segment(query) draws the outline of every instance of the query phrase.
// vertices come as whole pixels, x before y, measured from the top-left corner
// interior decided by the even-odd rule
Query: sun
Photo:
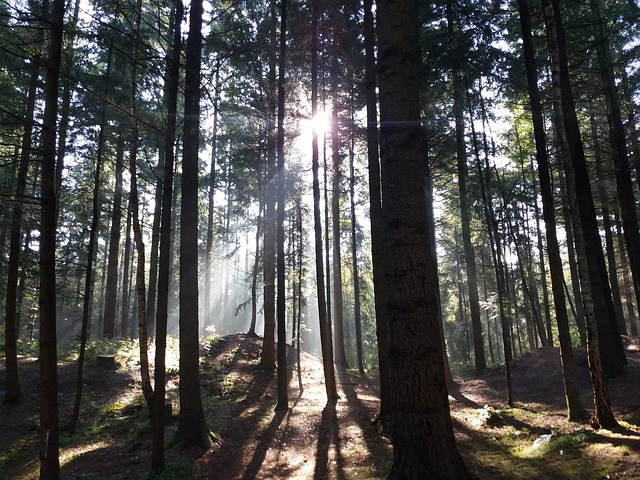
[[[298,137],[296,141],[297,147],[302,151],[306,151],[310,150],[314,132],[318,135],[319,141],[322,142],[322,136],[329,131],[331,123],[331,117],[326,111],[320,111],[312,118],[308,118],[300,121],[299,128],[300,128]]]
[[[316,114],[310,121],[311,126],[316,133],[321,136],[329,130],[331,119],[328,113],[322,110],[316,113]]]

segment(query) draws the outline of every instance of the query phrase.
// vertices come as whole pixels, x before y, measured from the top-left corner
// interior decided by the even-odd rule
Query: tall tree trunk
[[[142,13],[142,0],[137,0],[135,15],[130,71],[131,88],[130,95],[130,110],[131,134],[129,156],[130,179],[129,208],[132,213],[132,225],[137,258],[136,273],[136,292],[140,359],[142,391],[147,405],[151,412],[153,402],[153,393],[150,376],[148,357],[148,343],[146,306],[145,245],[143,239],[139,214],[137,174],[138,127],[137,84],[138,80],[137,73],[140,36],[140,28]]]
[[[462,60],[464,53],[460,49],[458,38],[459,34],[455,30],[455,24],[453,6],[453,2],[449,0],[447,4],[448,30],[453,42],[455,58],[452,63],[453,107],[453,112],[455,120],[457,171],[461,222],[466,272],[467,276],[467,286],[469,293],[469,304],[472,324],[475,368],[478,374],[486,368],[486,360],[481,322],[474,248],[471,239],[471,212],[469,202],[469,193],[467,189],[468,171],[465,133],[464,110],[464,95],[463,74],[458,65],[458,60]]]
[[[331,214],[332,223],[331,227],[332,239],[333,315],[333,333],[335,360],[336,367],[343,369],[348,368],[345,347],[344,319],[342,277],[341,220],[340,204],[342,195],[341,186],[342,177],[341,166],[342,159],[340,131],[340,123],[338,92],[340,88],[338,71],[339,67],[339,52],[342,47],[342,32],[338,27],[342,22],[342,14],[340,4],[329,4],[329,18],[333,25],[332,31],[331,58],[331,93],[332,97],[331,114],[331,130],[330,134],[332,167],[333,171],[332,181]]]
[[[423,164],[423,132],[421,127],[417,69],[419,61],[418,46],[417,2],[410,0],[384,0],[378,3],[378,33],[382,176],[383,208],[385,226],[386,272],[388,291],[387,311],[389,324],[394,459],[389,479],[426,478],[466,479],[471,478],[457,449],[453,433],[444,374],[441,325],[438,310],[438,292],[433,257],[428,248],[435,248],[435,240],[430,235],[424,189]]]
[[[32,154],[34,115],[40,65],[40,61],[34,61],[31,66],[29,84],[26,97],[26,103],[24,116],[25,120],[20,151],[19,166],[16,180],[15,199],[10,217],[8,211],[4,214],[11,219],[9,241],[9,259],[6,272],[7,280],[5,302],[5,363],[7,378],[7,391],[3,402],[10,404],[17,402],[21,395],[17,355],[17,339],[19,334],[18,323],[18,281],[19,281],[23,209],[23,201],[26,191],[27,178],[30,159]]]
[[[627,334],[620,289],[618,278],[618,271],[613,234],[613,230],[609,205],[612,199],[611,193],[607,187],[601,152],[601,146],[598,134],[598,128],[593,111],[591,107],[590,120],[591,138],[594,148],[594,156],[596,171],[596,189],[600,198],[602,221],[602,227],[604,231],[605,247],[608,271],[608,276],[611,289],[612,299],[619,330],[622,335]]]
[[[52,480],[60,478],[59,447],[59,420],[57,366],[56,274],[56,223],[58,211],[56,184],[56,124],[58,109],[58,91],[63,37],[65,0],[52,0],[51,11],[47,11],[49,30],[44,97],[45,107],[43,116],[41,138],[42,150],[40,252],[40,295],[39,299],[40,321],[39,357],[40,432],[39,436],[40,458],[40,479]]]
[[[473,115],[470,122],[472,133],[472,138],[478,176],[481,189],[482,205],[485,218],[496,279],[498,294],[499,315],[501,324],[505,369],[505,375],[507,394],[507,402],[509,406],[514,406],[511,372],[514,348],[512,344],[513,338],[512,333],[512,323],[508,301],[507,283],[502,251],[502,243],[497,220],[489,196],[488,180],[490,173],[488,166],[488,156],[485,160],[487,164],[487,180],[483,176],[478,141],[474,125]],[[467,99],[469,112],[472,113],[469,89],[467,87]]]
[[[173,189],[174,175],[173,170],[175,158],[177,113],[177,103],[179,84],[181,41],[181,27],[184,10],[182,0],[174,0],[175,5],[171,18],[171,25],[173,32],[173,39],[171,51],[167,58],[166,89],[167,121],[165,128],[164,142],[163,183],[162,187],[158,269],[158,299],[156,313],[156,343],[154,381],[154,393],[152,415],[152,439],[151,470],[157,474],[165,469],[165,384],[166,346],[171,254],[171,236]]]
[[[251,275],[251,308],[250,325],[246,335],[253,337],[256,337],[257,312],[258,308],[257,301],[258,296],[257,291],[258,279],[260,267],[260,257],[261,253],[260,246],[260,240],[262,236],[263,213],[264,207],[264,199],[261,192],[263,191],[262,182],[262,171],[258,175],[258,180],[259,200],[258,215],[256,221],[256,231],[255,242],[256,246],[254,262]]]
[[[80,349],[78,359],[77,380],[75,397],[72,415],[70,422],[70,431],[75,432],[79,419],[83,388],[83,375],[86,347],[89,335],[91,308],[93,301],[94,279],[94,253],[96,249],[96,245],[100,216],[100,186],[105,140],[105,131],[107,127],[106,116],[106,106],[103,106],[101,114],[100,129],[98,136],[98,145],[96,155],[93,191],[91,223],[89,233],[89,241],[87,251],[87,262],[85,270],[85,278],[83,298],[83,307],[80,337]],[[108,92],[108,84],[110,64],[107,66],[107,85],[104,90]],[[64,148],[59,148],[58,155],[64,155]],[[77,2],[75,14],[77,19],[78,5]]]
[[[115,166],[115,184],[113,198],[111,225],[108,256],[104,316],[102,335],[106,338],[114,338],[115,334],[118,291],[118,277],[120,248],[121,228],[122,206],[122,188],[124,164],[124,135],[120,132],[117,139]]]
[[[604,95],[607,108],[607,115],[617,189],[617,193],[623,226],[623,231],[637,305],[640,305],[640,252],[638,248],[640,241],[640,233],[637,215],[636,201],[633,190],[633,185],[628,155],[627,141],[622,119],[618,89],[614,75],[614,66],[612,61],[607,29],[604,19],[602,18],[600,0],[591,0],[591,8],[596,22],[596,49],[599,69],[604,89]]]
[[[613,318],[613,323],[607,318],[602,319],[599,325],[597,319],[592,317],[596,311],[599,317],[609,314],[614,315],[601,245],[595,217],[595,213],[573,97],[570,84],[563,29],[558,0],[542,0],[549,45],[554,73],[554,89],[560,93],[561,105],[561,117],[571,158],[574,178],[576,196],[579,202],[579,227],[574,226],[574,235],[583,237],[587,264],[587,269],[580,269],[583,302],[585,306],[588,345],[587,345],[590,373],[593,386],[597,420],[600,425],[606,428],[612,428],[618,425],[613,415],[610,404],[607,385],[604,378],[602,361],[603,357],[610,362],[608,372],[613,373],[619,365],[620,357],[616,356],[616,348],[604,349],[602,341],[618,342],[611,335],[605,336],[605,327],[618,326]]]
[[[277,235],[276,222],[276,180],[277,172],[276,157],[277,153],[276,108],[276,59],[275,55],[277,38],[275,1],[271,8],[271,35],[272,55],[269,60],[268,88],[269,110],[267,140],[267,157],[265,197],[264,245],[263,249],[264,263],[264,328],[261,367],[267,369],[274,369],[276,365],[275,352],[275,330],[276,288],[275,284],[276,276],[276,239]]]
[[[623,235],[621,230],[622,226],[616,213],[616,217],[615,221],[617,230],[616,235],[621,259],[620,264],[622,272],[623,284],[625,292],[626,304],[628,312],[630,328],[630,334],[633,336],[638,336],[638,329],[635,304],[634,303],[635,298],[632,293],[633,288],[629,277],[628,270],[627,260],[624,248],[624,242]]]
[[[185,66],[186,70],[182,177],[180,253],[180,359],[179,363],[180,379],[179,391],[180,395],[180,413],[178,426],[175,436],[176,442],[184,446],[197,445],[206,450],[212,445],[213,436],[206,423],[202,406],[199,372],[198,311],[198,156],[200,136],[200,92],[203,0],[196,0],[191,3],[190,26],[187,42]]]
[[[366,58],[365,82],[367,110],[367,153],[370,209],[372,262],[376,321],[376,334],[378,346],[378,362],[380,382],[380,399],[378,417],[378,421],[384,424],[388,422],[391,411],[389,359],[389,344],[388,321],[386,315],[386,289],[384,283],[384,261],[383,228],[378,141],[376,79],[375,37],[374,18],[372,10],[373,0],[364,0],[364,35]]]
[[[215,70],[213,112],[211,165],[210,170],[208,198],[207,221],[207,229],[205,259],[204,286],[204,324],[205,329],[213,324],[211,302],[211,288],[213,261],[214,231],[214,203],[216,187],[216,169],[218,146],[219,101],[218,95],[220,63],[216,61]]]
[[[330,324],[327,314],[326,294],[324,278],[323,253],[322,246],[323,240],[321,222],[319,176],[319,162],[318,131],[314,129],[312,135],[312,165],[313,181],[314,215],[315,259],[317,296],[322,357],[325,386],[328,402],[335,402],[338,398],[333,359],[333,348]],[[318,33],[318,0],[312,0],[312,28],[311,51],[311,101],[312,119],[318,112],[318,45],[319,40]]]
[[[518,0],[518,7],[520,15],[522,38],[529,97],[534,133],[534,138],[536,149],[536,159],[547,242],[547,250],[552,287],[562,366],[565,397],[567,408],[567,416],[570,421],[575,421],[586,417],[586,411],[583,406],[577,381],[576,370],[564,292],[564,274],[557,235],[557,230],[549,161],[547,152],[542,103],[537,84],[537,73],[528,4],[527,0]]]
[[[356,223],[357,225],[355,202],[355,189],[354,144],[350,150],[350,184],[350,202],[351,224],[351,248],[353,277],[354,299],[354,316],[355,324],[356,346],[358,369],[361,376],[365,375],[363,359],[362,322],[360,295],[360,280],[358,262],[358,253],[356,231]],[[356,141],[352,134],[352,142]]]
[[[277,395],[278,400],[275,409],[279,411],[288,411],[288,391],[286,326],[285,253],[284,249],[285,239],[284,230],[286,193],[285,170],[285,131],[284,127],[285,107],[285,84],[287,25],[287,0],[281,0],[279,60],[278,65],[279,74],[278,83],[278,128],[277,147],[278,151],[277,160],[277,285],[277,322],[278,338],[277,361],[277,376],[278,380]]]
[[[586,331],[586,317],[583,304],[577,264],[576,245],[573,232],[573,226],[568,202],[567,195],[561,195],[561,202],[562,216],[564,224],[564,229],[566,237],[567,253],[570,273],[571,285],[571,294],[567,291],[567,298],[570,303],[572,296],[575,300],[574,311],[574,316],[580,339],[580,345],[585,348],[587,344]],[[559,187],[561,192],[567,192],[567,190],[562,169],[559,172],[560,183]],[[550,168],[550,176],[552,176],[552,171]]]

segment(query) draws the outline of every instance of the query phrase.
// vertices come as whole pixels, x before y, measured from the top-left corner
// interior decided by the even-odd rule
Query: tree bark
[[[374,18],[372,10],[373,0],[364,0],[364,34],[366,58],[365,81],[367,112],[367,151],[370,209],[373,281],[374,287],[376,322],[376,334],[378,346],[378,359],[380,391],[380,402],[377,420],[383,424],[388,422],[391,410],[389,360],[389,344],[388,321],[386,314],[386,288],[384,284],[384,261],[382,205],[380,183],[380,175],[377,116],[375,37]]]
[[[469,203],[469,193],[467,188],[468,174],[464,114],[464,94],[463,75],[457,62],[463,58],[463,52],[460,51],[458,36],[456,31],[452,1],[447,1],[447,10],[449,35],[451,36],[455,55],[452,64],[453,112],[455,121],[457,172],[462,233],[465,263],[473,337],[475,369],[478,374],[486,368],[486,360],[480,312],[474,248],[471,239],[471,213]]]
[[[47,15],[50,29],[47,55],[44,94],[45,107],[43,116],[41,138],[42,150],[41,203],[40,252],[40,295],[39,299],[40,319],[39,357],[40,431],[39,437],[40,457],[40,472],[39,476],[41,480],[54,480],[60,478],[59,448],[58,381],[57,376],[57,330],[56,307],[56,223],[58,210],[56,184],[56,124],[58,109],[58,91],[63,37],[65,0],[53,0],[50,11]]]
[[[577,381],[575,361],[573,355],[573,351],[563,285],[564,274],[557,235],[557,229],[549,162],[547,152],[542,103],[537,84],[537,73],[528,4],[527,0],[518,0],[523,42],[523,50],[527,75],[528,92],[534,131],[534,138],[536,149],[536,159],[547,242],[547,250],[558,333],[568,420],[573,421],[583,419],[586,415],[586,411],[583,406]]]
[[[614,66],[612,61],[606,25],[601,13],[600,0],[591,0],[591,8],[596,22],[596,49],[599,69],[604,89],[604,95],[607,108],[607,116],[617,189],[617,194],[623,226],[623,232],[637,304],[640,305],[640,252],[637,247],[640,243],[640,233],[635,199],[627,146],[627,141],[622,119],[618,89],[614,75]],[[619,319],[622,323],[624,326],[624,319]]]
[[[165,393],[166,345],[171,255],[171,236],[173,189],[174,175],[173,170],[175,159],[177,111],[177,103],[179,83],[181,41],[181,27],[184,10],[182,0],[174,0],[175,7],[171,17],[173,36],[172,48],[167,60],[166,82],[167,86],[166,94],[167,116],[164,139],[164,150],[165,154],[162,179],[161,216],[159,242],[157,306],[156,313],[156,343],[154,381],[154,391],[152,415],[152,439],[151,470],[156,473],[164,471],[165,465]]]
[[[554,73],[554,89],[560,94],[561,106],[561,117],[571,158],[573,169],[575,187],[578,202],[579,224],[578,233],[574,224],[574,235],[583,237],[587,268],[579,268],[581,278],[582,296],[586,314],[587,342],[588,357],[598,423],[607,429],[618,426],[611,410],[606,382],[604,378],[602,361],[603,357],[610,362],[608,372],[613,374],[620,366],[615,346],[604,353],[601,349],[601,333],[605,333],[605,327],[611,327],[612,323],[607,318],[599,320],[593,317],[595,311],[600,316],[610,314],[614,317],[609,286],[606,277],[606,273],[593,202],[570,82],[564,40],[564,34],[558,0],[542,0],[549,45]],[[608,334],[604,339],[614,341]],[[613,325],[617,326],[614,318]]]
[[[378,3],[378,33],[382,176],[383,208],[385,226],[386,274],[388,290],[387,310],[389,326],[394,459],[389,479],[411,479],[434,478],[463,479],[471,478],[457,449],[453,433],[445,381],[438,306],[438,295],[433,258],[429,250],[435,243],[429,236],[423,177],[423,134],[420,119],[417,67],[419,62],[418,45],[417,2],[410,0],[384,0]]]
[[[287,0],[281,0],[280,23],[280,29],[278,95],[278,131],[277,146],[278,150],[277,161],[277,286],[277,315],[278,337],[277,362],[277,395],[278,399],[275,409],[279,411],[288,411],[288,392],[286,324],[285,255],[284,247],[285,239],[284,230],[286,193],[285,170],[285,131],[284,127],[285,107],[285,82],[287,26]]]
[[[6,272],[7,278],[5,304],[5,354],[7,381],[7,391],[3,401],[8,404],[17,402],[21,395],[17,357],[18,319],[18,288],[20,263],[23,209],[23,201],[26,191],[27,177],[32,154],[34,115],[40,62],[34,61],[31,66],[30,79],[26,99],[24,128],[21,143],[18,172],[16,182],[15,198],[11,215],[9,242],[9,259]],[[5,213],[9,219],[9,212]]]
[[[314,209],[315,266],[316,270],[316,284],[322,357],[326,393],[328,402],[335,402],[338,398],[333,359],[333,349],[330,324],[327,315],[326,292],[324,278],[323,253],[322,247],[323,239],[322,233],[320,204],[318,132],[314,128],[312,135],[312,162]],[[318,44],[319,40],[318,33],[318,0],[312,0],[311,78],[311,102],[312,118],[318,113]]]
[[[180,379],[179,391],[180,395],[180,413],[178,426],[175,436],[176,442],[184,446],[197,445],[206,450],[212,445],[213,436],[208,427],[204,416],[200,391],[199,366],[198,317],[198,156],[200,136],[200,86],[203,0],[196,0],[191,3],[190,26],[187,42],[185,66],[186,70],[182,179],[180,254],[180,347],[180,359],[179,363]]]

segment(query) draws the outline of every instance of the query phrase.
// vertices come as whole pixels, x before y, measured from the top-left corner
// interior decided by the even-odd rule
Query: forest
[[[364,0],[341,2],[337,0],[0,0],[0,293],[3,321],[0,325],[0,478],[13,479],[101,478],[330,479],[640,479],[640,117],[640,4],[634,0]]]

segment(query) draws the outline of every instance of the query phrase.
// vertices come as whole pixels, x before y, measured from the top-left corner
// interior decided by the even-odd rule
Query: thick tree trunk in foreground
[[[457,449],[453,433],[444,374],[438,306],[438,290],[434,282],[436,266],[430,253],[425,247],[436,245],[429,237],[423,177],[423,134],[420,119],[417,69],[418,63],[417,4],[410,0],[388,0],[378,3],[379,47],[379,71],[381,127],[380,131],[382,170],[383,204],[388,294],[387,309],[389,324],[394,460],[389,479],[416,479],[433,478],[464,479],[471,478]]]

